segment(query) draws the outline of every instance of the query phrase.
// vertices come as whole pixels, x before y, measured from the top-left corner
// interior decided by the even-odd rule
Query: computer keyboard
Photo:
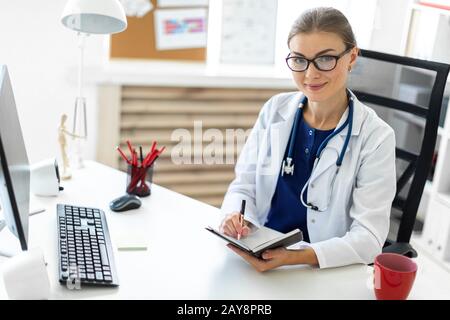
[[[57,205],[59,245],[59,281],[63,284],[77,284],[77,280],[80,285],[107,286],[118,286],[119,283],[115,266],[112,248],[104,212],[95,208],[88,208],[62,204]]]

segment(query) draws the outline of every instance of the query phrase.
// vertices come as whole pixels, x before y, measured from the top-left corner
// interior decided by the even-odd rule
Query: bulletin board
[[[111,36],[110,47],[110,59],[120,58],[170,60],[179,60],[202,61],[206,61],[206,48],[197,48],[165,50],[158,50],[156,47],[156,37],[154,19],[155,21],[155,9],[159,9],[157,4],[158,0],[151,0],[153,8],[150,12],[143,17],[127,17],[128,23],[127,29],[123,32]]]

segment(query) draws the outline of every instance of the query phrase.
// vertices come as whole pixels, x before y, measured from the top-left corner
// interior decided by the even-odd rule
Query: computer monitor
[[[1,164],[0,169],[0,200],[4,218],[8,227],[15,236],[19,239],[22,250],[27,250],[29,209],[30,191],[30,168],[17,112],[11,84],[6,66],[0,64],[0,160]]]

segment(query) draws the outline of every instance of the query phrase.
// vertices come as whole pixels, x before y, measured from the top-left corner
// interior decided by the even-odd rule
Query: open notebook
[[[252,232],[247,236],[238,240],[232,237],[226,235],[210,227],[205,228],[209,231],[225,240],[243,250],[248,252],[257,257],[260,257],[265,250],[281,247],[287,247],[304,239],[301,231],[297,229],[285,234],[263,226],[257,230]]]

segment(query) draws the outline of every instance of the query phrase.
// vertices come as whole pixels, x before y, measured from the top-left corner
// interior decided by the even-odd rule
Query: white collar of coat
[[[353,121],[352,136],[356,136],[359,135],[363,120],[364,116],[364,109],[361,102],[359,101],[351,90],[349,90],[353,98],[354,102]],[[292,116],[293,116],[300,104],[300,102],[304,95],[302,92],[298,92],[296,99],[292,99],[289,103],[284,104],[277,110],[281,117],[285,120]],[[338,123],[337,128],[341,126],[346,120],[349,112],[349,108],[347,107],[339,122]],[[339,135],[343,136],[347,136],[348,126],[345,129],[341,131]]]

